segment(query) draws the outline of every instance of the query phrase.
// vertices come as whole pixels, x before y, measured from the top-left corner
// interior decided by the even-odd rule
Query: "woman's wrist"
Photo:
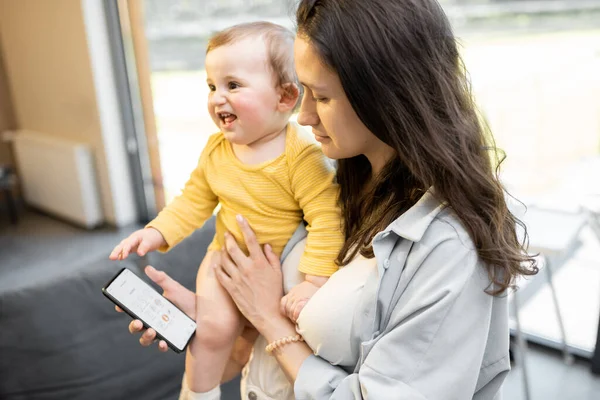
[[[261,321],[254,326],[269,343],[284,337],[295,335],[297,333],[294,324],[287,318],[279,314],[269,317],[261,318]]]
[[[297,339],[299,335],[296,332],[295,326],[290,321],[286,319],[287,323],[275,326],[269,330],[269,336],[265,336],[268,344],[264,351],[275,357],[287,378],[293,385],[305,360],[313,353],[309,346],[303,340]]]

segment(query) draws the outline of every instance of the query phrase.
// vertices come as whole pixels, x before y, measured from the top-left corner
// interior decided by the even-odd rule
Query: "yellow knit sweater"
[[[165,251],[174,246],[204,224],[219,203],[216,224],[216,235],[208,250],[222,249],[224,242],[224,233],[228,230],[245,249],[243,237],[236,221],[236,215],[241,214],[246,218],[257,235],[260,244],[270,244],[275,252],[279,255],[303,218],[308,224],[307,244],[299,266],[301,272],[312,275],[329,276],[337,270],[335,260],[344,240],[341,228],[341,214],[337,203],[338,187],[334,180],[334,171],[331,165],[311,136],[298,125],[290,122],[287,126],[285,152],[276,158],[258,165],[245,165],[237,159],[230,144],[221,133],[211,135],[198,163],[181,195],[176,198],[148,225],[160,231],[168,245],[159,250]]]

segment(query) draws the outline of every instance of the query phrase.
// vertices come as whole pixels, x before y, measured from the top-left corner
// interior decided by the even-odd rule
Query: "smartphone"
[[[133,318],[141,320],[145,328],[153,328],[157,333],[157,338],[165,341],[171,349],[178,353],[183,352],[190,341],[196,329],[196,322],[164,297],[132,271],[123,267],[102,289],[102,293],[109,299]]]

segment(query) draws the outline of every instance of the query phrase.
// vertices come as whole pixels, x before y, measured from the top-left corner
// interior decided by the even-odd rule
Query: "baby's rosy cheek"
[[[264,97],[259,95],[260,96],[244,96],[238,98],[238,103],[236,107],[238,112],[243,111],[247,117],[258,117],[265,114],[265,112],[270,108],[268,105],[270,100]]]

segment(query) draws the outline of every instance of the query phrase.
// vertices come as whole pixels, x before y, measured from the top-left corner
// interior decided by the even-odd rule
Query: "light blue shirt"
[[[509,352],[508,304],[506,295],[495,297],[485,293],[490,283],[486,267],[479,258],[471,238],[455,214],[434,197],[433,191],[429,191],[417,203],[373,239],[373,247],[377,262],[378,274],[373,274],[366,283],[354,315],[351,340],[360,350],[359,360],[353,371],[332,364],[314,355],[304,361],[295,382],[294,390],[296,399],[340,399],[463,400],[467,399],[496,400],[501,398],[501,386],[510,369]]]

